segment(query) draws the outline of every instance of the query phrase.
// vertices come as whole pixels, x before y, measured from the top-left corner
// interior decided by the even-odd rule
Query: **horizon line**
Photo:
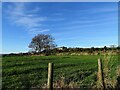
[[[91,47],[98,48],[104,48],[105,46],[109,48],[113,46],[114,47],[119,47],[120,45],[116,45],[112,44],[114,45],[110,45],[98,46],[91,46],[87,47],[77,46],[73,47],[63,46],[56,47],[58,48],[62,47],[73,48],[93,48]],[[2,54],[0,51],[0,55],[5,54],[9,54],[13,53],[17,54],[22,53],[26,53],[30,51],[26,51],[16,52],[12,51],[14,52],[4,52],[6,53],[2,52]]]

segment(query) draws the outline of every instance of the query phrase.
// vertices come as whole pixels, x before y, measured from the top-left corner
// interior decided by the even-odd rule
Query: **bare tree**
[[[33,38],[32,39],[32,40],[28,47],[33,49],[31,50],[35,52],[40,52],[44,50],[49,50],[55,48],[56,46],[54,42],[54,38],[50,35],[46,34],[39,34]]]

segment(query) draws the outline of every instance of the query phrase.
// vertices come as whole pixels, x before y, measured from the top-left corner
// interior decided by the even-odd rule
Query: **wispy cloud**
[[[41,29],[36,28],[28,30],[33,33],[31,34],[41,33],[50,31],[50,29]]]
[[[33,8],[32,10],[28,10],[28,9],[25,3],[13,3],[9,5],[7,9],[8,16],[9,15],[11,16],[9,17],[13,22],[15,24],[21,26],[23,26],[28,33],[35,34],[50,31],[47,29],[43,29],[45,30],[41,29],[43,24],[41,23],[47,20],[47,17],[38,15],[36,14],[41,11],[41,8],[37,7]]]
[[[110,7],[105,7],[107,8],[102,7],[92,8],[86,9],[80,10],[82,9],[78,10],[73,11],[76,12],[78,13],[73,15],[75,16],[72,18],[67,19],[65,20],[69,20],[64,23],[54,23],[56,24],[52,26],[53,28],[57,27],[61,27],[58,29],[65,30],[69,30],[67,31],[74,30],[84,28],[92,27],[97,26],[107,25],[112,23],[114,23],[112,22],[117,23],[118,19],[117,14],[118,16],[117,12],[118,12],[117,10],[118,8],[114,6]],[[66,12],[72,12],[70,13],[74,12],[71,10],[71,11],[66,9]],[[90,15],[92,16],[89,16]]]
[[[111,7],[111,8],[102,7],[102,8],[90,8],[90,9],[86,9],[86,10],[80,10],[80,12],[86,13],[89,12],[89,14],[91,13],[91,14],[96,14],[96,13],[110,13],[110,12],[116,12],[116,11],[119,11],[117,10],[118,9],[117,7]],[[90,11],[90,12],[89,12]]]
[[[63,32],[69,32],[73,30],[76,31],[82,29],[86,29],[91,27],[95,27],[99,26],[97,27],[105,25],[109,25],[114,22],[115,23],[117,23],[118,19],[116,18],[106,18],[106,19],[92,20],[83,20],[79,21],[81,20],[76,20],[75,22],[75,20],[71,22],[68,22],[63,24],[59,24],[59,23],[54,25],[53,27],[52,25],[53,28],[60,27],[57,29],[62,30],[67,30]],[[59,33],[58,31],[57,33]]]

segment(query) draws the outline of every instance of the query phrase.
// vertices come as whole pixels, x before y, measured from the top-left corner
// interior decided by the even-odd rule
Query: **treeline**
[[[86,53],[90,54],[97,53],[99,56],[100,53],[104,53],[112,51],[112,52],[117,53],[119,52],[120,48],[120,47],[107,47],[105,46],[102,48],[93,47],[89,48],[78,48],[80,47],[72,48],[71,47],[69,48],[63,46],[64,47],[55,48],[48,51],[44,50],[42,53],[50,55],[56,55],[56,53]]]
[[[93,47],[89,48],[78,48],[80,47],[73,48],[69,47],[69,48],[64,46],[63,47],[59,47],[52,49],[46,50],[42,50],[44,51],[38,52],[30,51],[26,53],[15,53],[5,54],[1,55],[4,57],[5,56],[16,56],[31,55],[38,55],[45,56],[52,55],[56,55],[60,53],[82,53],[95,54],[99,55],[101,53],[105,53],[111,51],[115,53],[119,53],[120,47],[107,47],[105,46],[102,48]]]

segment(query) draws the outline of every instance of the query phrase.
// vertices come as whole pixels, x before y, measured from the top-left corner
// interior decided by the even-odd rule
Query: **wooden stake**
[[[48,66],[48,81],[47,85],[49,90],[52,90],[53,88],[53,63],[49,63]]]
[[[101,88],[104,90],[105,88],[103,76],[102,63],[102,59],[98,59],[98,78],[100,86],[103,86]]]

